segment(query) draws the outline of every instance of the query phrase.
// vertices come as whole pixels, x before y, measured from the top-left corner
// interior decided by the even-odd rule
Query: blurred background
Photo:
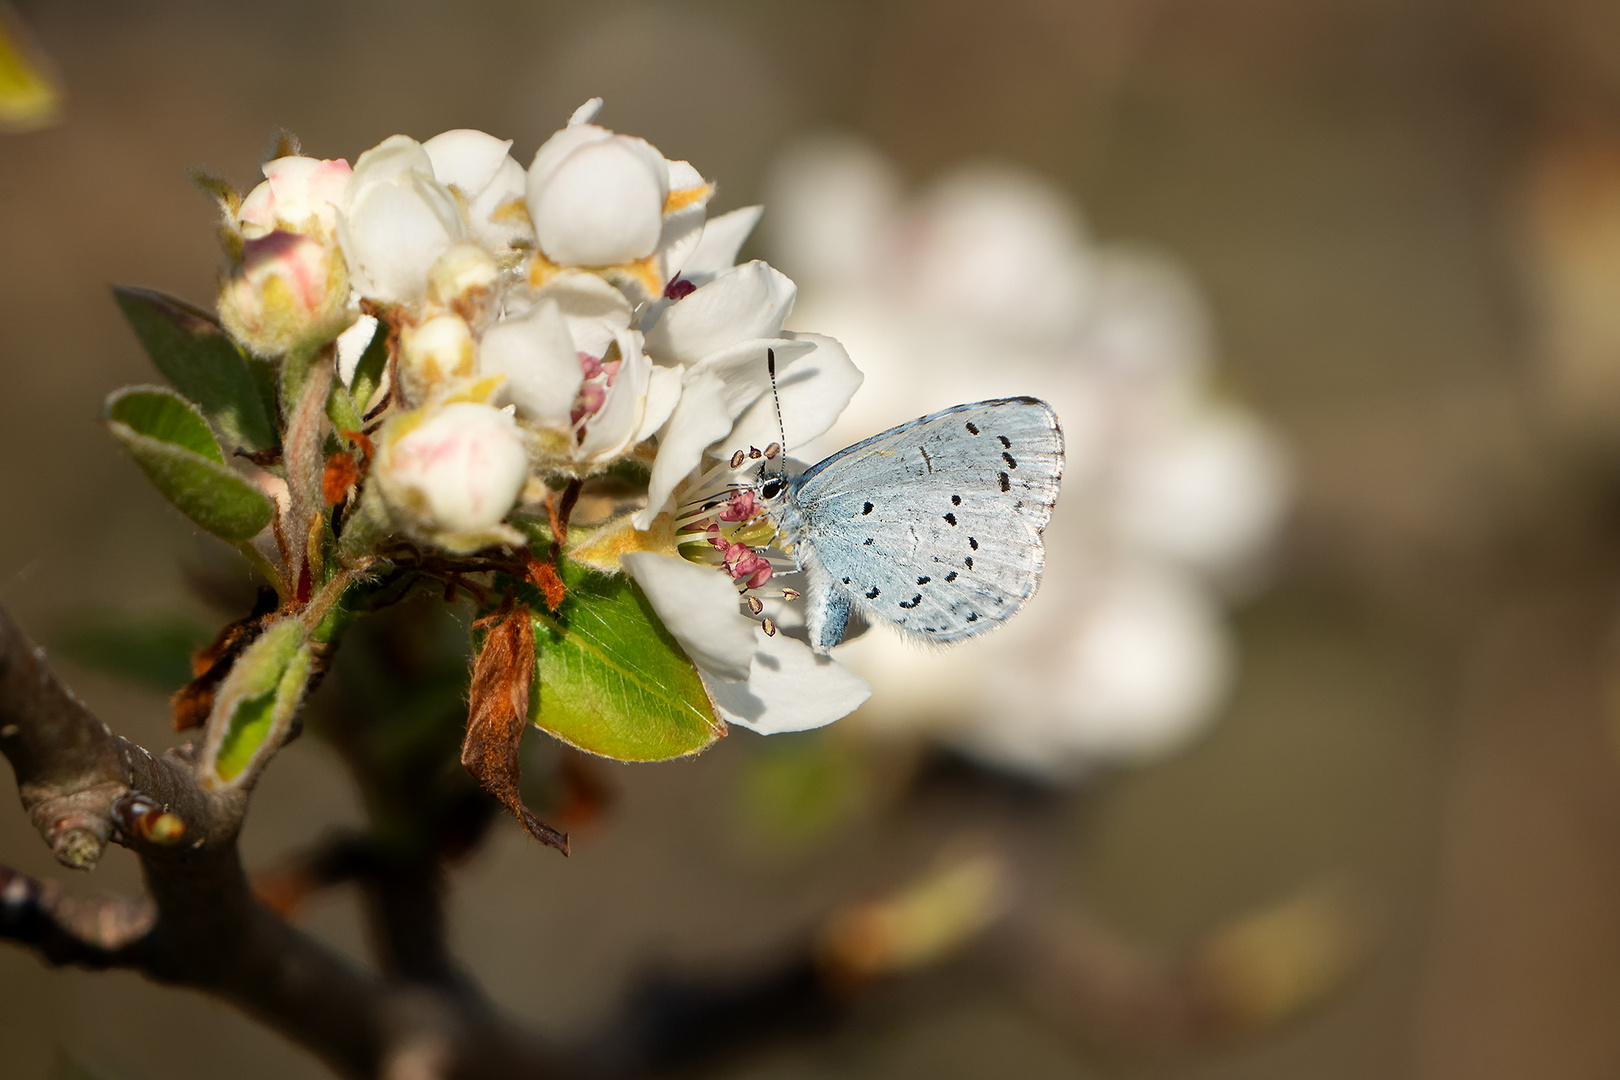
[[[109,283],[145,285],[209,305],[221,265],[209,203],[185,178],[198,165],[250,186],[273,130],[294,130],[312,156],[350,158],[389,135],[474,126],[513,139],[521,163],[588,96],[605,96],[604,125],[641,136],[720,182],[715,211],[768,203],[749,247],[801,282],[798,327],[842,336],[870,378],[855,422],[881,425],[990,390],[1049,394],[1070,429],[1071,467],[1038,628],[1088,642],[1118,567],[1152,565],[1158,590],[1103,647],[1041,657],[1013,645],[962,665],[970,715],[933,732],[937,706],[902,688],[824,734],[766,742],[741,730],[696,761],[593,769],[611,795],[564,862],[503,820],[455,876],[453,941],[495,1001],[560,1038],[598,1026],[648,967],[717,971],[764,962],[849,902],[922,874],[961,829],[1015,836],[1047,902],[1169,966],[1278,905],[1308,915],[1252,946],[1243,963],[1307,973],[1211,1039],[1075,1037],[996,983],[904,1002],[872,1021],[755,1056],[723,1075],[766,1077],[1580,1078],[1620,1073],[1620,650],[1620,7],[1591,0],[944,0],[300,3],[17,1],[9,36],[62,97],[53,123],[0,136],[0,599],[35,638],[50,643],[93,610],[219,626],[192,586],[213,557],[95,423],[108,390],[156,379],[109,297]],[[8,1076],[45,1077],[68,1058],[104,1075],[149,1078],[327,1076],[318,1062],[219,1004],[122,975],[60,972],[0,949],[0,1052]],[[353,786],[331,750],[309,738],[285,751],[261,786],[243,841],[258,866],[362,815]],[[1097,508],[1128,497],[1144,411],[1150,435],[1216,416],[1236,437],[1190,457],[1168,519]],[[65,658],[61,673],[112,726],[155,747],[173,742],[164,697]],[[363,961],[366,934],[353,896],[337,889],[309,900],[298,921]],[[30,873],[62,877],[15,804],[0,799],[0,859]],[[1055,699],[1071,727],[1053,743],[995,744]],[[941,759],[1004,777],[1017,794],[971,802]],[[119,850],[80,889],[137,888],[135,865]],[[865,261],[829,261],[817,230],[840,228]],[[1143,673],[1134,684],[1098,686],[1123,665]],[[1012,297],[976,315],[973,297]]]

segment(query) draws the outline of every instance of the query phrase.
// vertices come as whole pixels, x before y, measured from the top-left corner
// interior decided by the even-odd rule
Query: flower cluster
[[[1209,319],[1198,291],[1181,268],[1162,256],[1092,243],[1066,198],[1038,177],[990,165],[959,170],[909,201],[884,158],[856,141],[830,138],[791,147],[778,164],[771,192],[773,252],[805,285],[796,317],[835,333],[866,359],[871,382],[818,450],[829,451],[921,413],[964,401],[1016,393],[1037,393],[1063,416],[1068,452],[1064,494],[1046,531],[1046,571],[1041,591],[1019,618],[972,651],[922,653],[880,626],[843,650],[843,659],[879,688],[866,719],[933,730],[979,758],[1025,773],[1060,779],[1106,761],[1137,760],[1180,746],[1212,717],[1230,681],[1231,650],[1220,604],[1253,581],[1286,506],[1287,464],[1273,436],[1249,413],[1212,393]]]
[[[528,541],[513,519],[528,503],[536,516],[549,496],[622,465],[646,484],[646,504],[568,533],[571,558],[597,571],[631,573],[668,629],[698,666],[723,717],[767,731],[812,726],[842,716],[867,696],[865,684],[760,617],[772,571],[768,532],[737,536],[735,517],[697,546],[677,543],[679,507],[734,479],[733,452],[780,441],[767,358],[772,357],[792,409],[791,440],[800,444],[828,430],[863,378],[835,340],[783,330],[795,302],[796,284],[762,261],[736,262],[762,210],[755,206],[708,218],[715,186],[686,161],[670,160],[646,141],[596,125],[598,98],[542,143],[525,169],[507,141],[472,129],[448,131],[422,142],[397,134],[348,162],[286,155],[264,164],[265,180],[242,200],[226,199],[227,233],[236,262],[218,297],[222,324],[249,352],[272,361],[335,352],[338,389],[351,395],[349,418],[365,448],[364,470],[340,497],[354,504],[347,524],[459,557],[494,548],[516,551]]]

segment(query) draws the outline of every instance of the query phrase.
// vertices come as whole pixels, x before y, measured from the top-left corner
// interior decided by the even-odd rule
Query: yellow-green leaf
[[[525,593],[535,617],[536,693],[531,693],[530,716],[535,725],[581,750],[622,761],[654,761],[686,756],[702,750],[726,733],[725,723],[718,718],[694,666],[664,628],[639,590],[626,576],[603,576],[569,565],[562,574],[568,593],[557,616],[549,615],[536,590]]]
[[[206,732],[201,772],[208,784],[229,784],[253,777],[257,767],[279,746],[304,697],[313,661],[307,632],[299,618],[291,616],[271,626],[244,651],[218,689]]]

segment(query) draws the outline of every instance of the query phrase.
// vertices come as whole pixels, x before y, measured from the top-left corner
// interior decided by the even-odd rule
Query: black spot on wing
[[[980,433],[978,428],[971,422],[967,422],[965,426],[967,431],[971,434],[976,436]]]
[[[1010,454],[1004,451],[1002,457],[1010,469],[1017,469],[1017,462]]]
[[[927,576],[921,576],[917,578],[917,585],[926,585],[931,581],[931,577]]]
[[[958,524],[957,523],[954,513],[948,512],[942,516],[946,522],[954,527]]]
[[[874,505],[870,502],[865,502],[862,512],[862,515],[868,515],[874,510]]]
[[[1007,472],[1001,471],[997,473],[1000,491],[1004,493],[1010,491],[1010,479]]]
[[[970,623],[978,621],[979,616],[978,612],[969,612],[965,620]]]
[[[899,607],[905,609],[913,609],[919,605],[922,598],[920,593],[913,597],[911,601],[902,601],[898,603]]]
[[[953,582],[958,576],[956,571],[951,571],[946,576],[944,580],[948,583]]]
[[[971,570],[973,567],[973,560],[970,556],[965,559],[965,565],[967,569]]]
[[[976,551],[979,547],[976,538],[970,536],[969,539],[970,548]]]
[[[1005,435],[998,435],[997,438],[1005,449],[1010,449],[1011,442]]]
[[[959,494],[952,494],[951,499],[953,506],[960,506],[961,502],[961,498]]]
[[[876,599],[880,594],[880,590],[877,586],[873,586],[865,595],[868,599]]]

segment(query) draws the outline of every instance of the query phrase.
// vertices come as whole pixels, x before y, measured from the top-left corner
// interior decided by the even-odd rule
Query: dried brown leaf
[[[520,745],[527,722],[535,659],[533,626],[528,609],[521,606],[494,620],[474,665],[470,689],[469,722],[462,749],[461,762],[482,786],[513,814],[536,839],[568,855],[568,837],[542,821],[524,805],[518,787]]]

